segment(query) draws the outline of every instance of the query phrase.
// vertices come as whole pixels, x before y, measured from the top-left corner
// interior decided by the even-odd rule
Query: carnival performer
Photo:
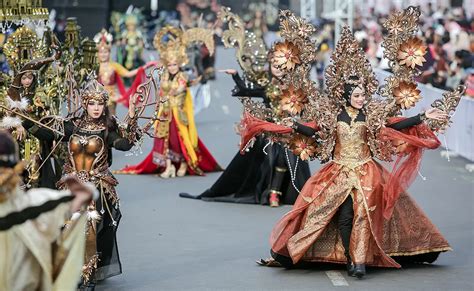
[[[108,106],[110,115],[116,115],[117,102],[124,102],[128,107],[128,93],[121,77],[130,78],[136,76],[139,71],[139,67],[130,71],[118,63],[111,61],[112,35],[102,28],[102,31],[95,35],[94,40],[97,45],[97,51],[99,66],[98,80],[105,88],[109,94],[109,102]],[[142,83],[139,80],[138,83]]]
[[[323,161],[330,161],[307,181],[291,211],[278,222],[271,234],[271,253],[274,259],[262,260],[261,264],[272,265],[277,262],[287,268],[301,262],[322,262],[347,263],[347,274],[361,278],[366,274],[365,266],[388,267],[399,268],[402,261],[430,263],[436,260],[440,252],[451,250],[447,241],[407,193],[406,189],[416,176],[423,149],[436,149],[440,144],[432,130],[446,128],[449,123],[448,113],[456,108],[462,95],[463,89],[448,94],[433,104],[434,108],[410,118],[397,117],[399,110],[412,107],[420,98],[414,78],[418,66],[422,65],[424,46],[416,40],[417,20],[420,14],[418,7],[410,7],[404,11],[393,14],[385,24],[389,34],[383,43],[387,49],[386,56],[391,62],[395,72],[381,92],[386,99],[370,99],[377,88],[378,83],[362,50],[348,28],[344,28],[332,58],[332,64],[326,69],[326,83],[329,95],[317,94],[318,107],[313,116],[318,126],[309,126],[289,120],[287,126],[274,124],[246,114],[242,121],[243,146],[252,136],[263,132],[292,138],[289,144],[296,152],[312,155]],[[394,154],[398,158],[391,173],[374,159],[389,161]],[[414,54],[404,54],[407,43]],[[393,25],[406,24],[394,31]]]
[[[301,161],[298,157],[278,143],[273,143],[263,136],[258,136],[252,143],[252,147],[243,155],[238,152],[217,181],[208,189],[199,195],[193,195],[186,193],[180,193],[180,197],[200,199],[206,201],[245,203],[268,205],[275,208],[281,204],[293,204],[298,196],[298,192],[310,176],[309,163]],[[254,58],[254,63],[249,66],[241,65],[248,79],[254,81],[248,85],[240,76],[235,69],[222,70],[227,74],[231,75],[236,85],[232,95],[238,97],[249,97],[262,98],[264,107],[268,109],[272,118],[277,118],[283,114],[290,114],[289,111],[296,110],[294,114],[300,114],[299,110],[289,105],[289,99],[294,98],[297,106],[305,100],[295,92],[291,92],[283,82],[284,72],[278,66],[279,56],[286,48],[284,41],[275,44],[268,54],[262,51],[262,57]],[[250,34],[244,29],[242,19],[225,8],[220,13],[220,18],[233,23],[228,27],[241,28],[233,32],[232,37],[239,32],[241,38],[247,38],[246,43],[242,43],[243,47],[253,53],[262,49],[257,45],[264,41]],[[263,74],[251,71],[258,67],[264,68],[262,63],[268,63],[269,67]],[[237,59],[249,59],[241,56],[241,49],[237,49]],[[226,30],[223,35],[230,35],[230,30]],[[224,44],[228,43],[224,38]]]
[[[213,157],[198,137],[194,117],[192,99],[189,91],[187,75],[180,68],[188,62],[185,51],[188,41],[202,40],[213,52],[214,47],[212,31],[200,28],[195,28],[184,31],[180,29],[171,27],[165,27],[156,34],[154,43],[160,54],[160,60],[165,69],[161,79],[159,95],[166,97],[163,107],[156,113],[155,136],[153,149],[141,163],[133,166],[128,166],[115,173],[128,174],[146,174],[158,172],[162,178],[181,177],[188,173],[192,175],[202,175],[206,172],[217,171],[221,169]],[[165,43],[165,36],[170,39]]]
[[[14,290],[40,290],[44,291],[75,290],[79,281],[84,257],[84,229],[86,222],[86,215],[74,215],[74,221],[70,221],[66,229],[60,230],[66,221],[70,218],[72,213],[79,211],[92,200],[94,193],[98,194],[93,186],[84,184],[74,177],[64,180],[70,190],[59,191],[43,188],[34,189],[27,192],[21,191],[21,173],[24,169],[24,164],[19,159],[18,147],[10,134],[4,131],[0,131],[0,287],[1,291]]]
[[[107,90],[95,80],[89,80],[81,91],[81,107],[73,114],[71,118],[63,121],[59,120],[57,125],[46,128],[34,123],[28,119],[23,121],[23,126],[39,139],[59,142],[64,141],[68,144],[69,158],[64,167],[63,177],[58,183],[59,188],[66,188],[65,179],[70,176],[77,177],[83,181],[93,183],[99,191],[100,195],[99,199],[89,205],[89,211],[97,210],[100,214],[95,215],[95,220],[91,220],[88,225],[86,255],[83,271],[83,287],[93,288],[96,281],[121,274],[122,269],[117,246],[116,233],[122,216],[119,205],[119,198],[115,189],[118,182],[109,170],[112,160],[112,148],[123,151],[129,151],[139,137],[134,102],[130,103],[128,114],[129,120],[128,124],[123,126],[118,124],[117,120],[108,112],[107,103],[109,98]],[[50,127],[59,128],[64,132],[54,130]]]
[[[55,43],[51,47],[54,51],[53,56],[30,60],[18,59],[17,50],[13,54],[12,49],[7,50],[12,63],[16,61],[23,64],[15,70],[16,74],[7,91],[5,106],[21,110],[32,118],[39,119],[56,111],[53,104],[52,100],[54,96],[50,95],[48,101],[37,93],[39,90],[45,88],[39,88],[40,81],[44,81],[39,71],[61,57],[61,52]],[[60,179],[62,162],[58,159],[58,156],[52,155],[50,150],[53,146],[50,142],[44,141],[38,141],[30,135],[27,134],[21,124],[19,119],[11,118],[6,118],[0,123],[0,127],[7,129],[14,129],[14,134],[21,143],[21,157],[28,163],[27,168],[28,176],[25,180],[28,187],[40,187],[55,188],[55,183]],[[15,35],[20,38],[25,40],[31,37],[32,31],[23,27],[17,30]]]

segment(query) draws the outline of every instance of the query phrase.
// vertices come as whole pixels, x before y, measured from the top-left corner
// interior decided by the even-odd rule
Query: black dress
[[[65,188],[63,180],[68,175],[75,175],[81,180],[92,183],[98,188],[100,196],[95,202],[95,209],[100,213],[101,217],[100,221],[96,225],[96,251],[90,254],[86,247],[86,262],[97,253],[99,259],[90,282],[93,282],[121,274],[122,270],[117,244],[116,233],[122,216],[119,205],[119,199],[115,189],[118,182],[109,170],[109,168],[112,163],[112,147],[118,150],[125,151],[130,150],[134,145],[120,135],[117,128],[108,130],[104,129],[90,130],[83,129],[81,125],[81,119],[69,120],[64,122],[64,136],[61,140],[67,143],[70,154],[69,159],[64,166],[63,171],[63,179],[58,181],[57,188]],[[90,168],[86,171],[75,167],[74,146],[80,150],[94,151],[90,154],[95,157],[92,172]],[[22,123],[31,133],[43,142],[52,142],[60,139],[57,135],[48,129],[41,127],[33,126],[35,125],[27,120]]]
[[[180,197],[199,199],[206,201],[260,204],[264,205],[269,203],[270,191],[277,191],[281,192],[280,203],[287,204],[293,204],[306,181],[310,176],[310,171],[308,163],[301,160],[290,151],[278,143],[268,144],[268,140],[263,136],[259,136],[250,150],[243,155],[238,152],[216,182],[208,189],[199,195],[193,195],[186,193],[180,193]],[[249,89],[245,84],[241,78],[236,73],[233,78],[237,86],[233,93],[233,96],[241,96],[258,97],[263,98],[265,105],[270,106],[269,100],[265,94],[265,89],[260,87]],[[294,171],[296,169],[292,182],[290,171]]]

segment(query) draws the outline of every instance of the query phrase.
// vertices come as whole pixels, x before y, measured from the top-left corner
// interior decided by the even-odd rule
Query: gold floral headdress
[[[378,82],[369,62],[364,52],[351,32],[349,27],[346,26],[342,28],[341,36],[331,57],[332,62],[326,69],[325,73],[327,90],[336,103],[342,105],[346,102],[343,97],[345,84],[361,85],[364,89],[368,100],[376,91],[378,86]]]
[[[89,102],[89,101],[94,100],[105,104],[108,102],[109,96],[107,91],[102,84],[101,84],[95,79],[90,79],[84,86],[80,93],[82,105],[86,109]]]
[[[166,26],[157,33],[154,38],[154,46],[158,51],[160,55],[160,58],[165,64],[171,61],[176,61],[181,66],[186,65],[189,61],[186,52],[186,48],[193,43],[204,43],[211,55],[214,53],[215,45],[214,46],[213,30],[198,27],[184,30],[176,27]]]
[[[100,50],[104,49],[109,50],[110,50],[112,45],[113,37],[107,30],[103,28],[101,31],[94,36],[94,40],[97,45],[97,49]]]

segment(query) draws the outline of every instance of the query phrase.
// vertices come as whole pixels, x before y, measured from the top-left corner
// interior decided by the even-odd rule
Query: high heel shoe
[[[188,167],[186,162],[181,162],[180,166],[177,172],[177,176],[180,177],[182,177],[186,175],[187,169]]]
[[[167,167],[164,172],[160,174],[160,177],[163,178],[167,179],[168,178],[172,178],[176,177],[176,169],[174,165],[171,165]]]

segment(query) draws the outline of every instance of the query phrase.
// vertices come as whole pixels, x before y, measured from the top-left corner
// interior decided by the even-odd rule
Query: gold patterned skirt
[[[383,217],[384,196],[384,186],[390,174],[379,164],[370,159],[356,167],[351,167],[332,161],[307,181],[291,211],[284,216],[273,229],[271,237],[272,252],[279,256],[291,258],[293,264],[303,261],[310,262],[321,262],[346,263],[346,257],[337,225],[337,212],[342,203],[351,195],[353,199],[354,218],[350,244],[350,254],[354,263],[382,267],[394,267],[399,269],[400,265],[391,257],[396,256],[413,256],[426,253],[447,251],[451,249],[448,243],[424,213],[406,193],[402,193],[397,202],[392,215],[388,220]]]

